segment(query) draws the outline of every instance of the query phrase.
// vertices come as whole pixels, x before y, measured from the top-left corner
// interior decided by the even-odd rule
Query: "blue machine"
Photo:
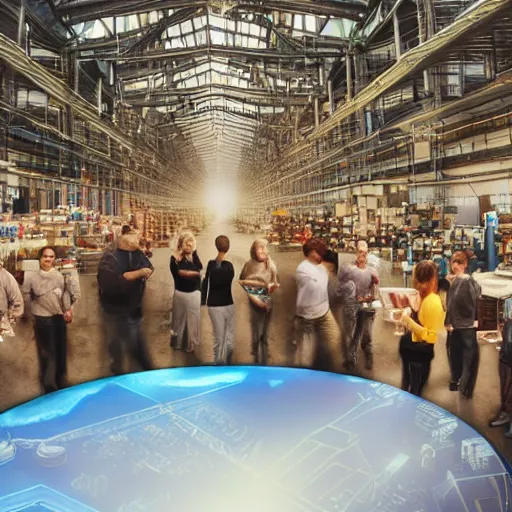
[[[496,248],[495,238],[495,234],[498,227],[498,217],[496,212],[488,212],[484,214],[485,216],[485,239],[487,259],[487,266],[489,272],[494,272],[498,265],[498,260]]]
[[[101,380],[45,396],[0,415],[0,512],[139,512],[198,511],[249,512],[483,512],[506,512],[511,510],[511,479],[502,461],[488,442],[469,426],[439,407],[387,385],[358,378],[306,370],[258,367],[198,367],[148,372]]]

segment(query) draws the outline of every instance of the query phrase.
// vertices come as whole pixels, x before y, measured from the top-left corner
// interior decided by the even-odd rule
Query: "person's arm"
[[[447,293],[446,302],[447,309],[446,310],[445,322],[445,326],[448,331],[452,331],[453,330],[452,323],[452,318],[451,309],[452,311],[451,302],[451,294],[453,293],[451,287],[450,288]]]
[[[271,293],[280,287],[280,284],[278,278],[278,274],[276,265],[272,262],[271,273],[271,283],[273,283],[273,287],[269,288],[269,292]]]
[[[8,314],[9,318],[14,319],[20,318],[24,312],[24,299],[17,282],[13,276],[5,269],[5,278],[4,283],[8,305]]]
[[[339,271],[337,278],[337,285],[335,291],[335,295],[340,298],[344,299],[354,297],[355,299],[356,292],[356,288],[355,284],[351,278],[349,270],[346,266],[342,266]]]
[[[370,271],[372,283],[373,286],[375,286],[379,285],[380,281],[377,269],[372,267],[368,267]]]
[[[66,288],[69,293],[70,297],[71,307],[81,298],[81,293],[79,281],[78,279],[70,275],[66,280]]]
[[[479,283],[474,279],[470,277],[470,281],[472,284],[472,298],[475,302],[475,310],[474,327],[477,328],[479,327],[478,318],[478,310],[479,300],[481,296],[481,287]]]
[[[143,251],[140,251],[141,255],[141,268],[147,268],[152,271],[150,272],[153,273],[154,271],[154,267],[149,259],[144,253]]]
[[[199,272],[203,269],[203,265],[198,255],[197,251],[194,251],[193,256],[193,260],[194,264]]]
[[[186,270],[180,269],[178,262],[174,256],[171,257],[170,267],[171,273],[175,281],[180,277],[185,278],[196,278],[200,274],[198,271]]]
[[[420,325],[413,320],[408,315],[404,315],[403,321],[406,326],[416,337],[420,341],[424,341],[428,343],[433,344],[437,342],[439,331],[443,330],[445,315],[441,301],[437,294],[431,294],[423,300],[423,302],[420,307],[420,311],[422,316],[423,325]]]
[[[129,282],[142,278],[142,274],[140,270],[137,271],[127,272],[122,275],[119,274],[117,270],[117,262],[114,255],[111,253],[106,253],[100,261],[97,278],[100,286],[103,291],[113,295],[119,295],[129,293]]]
[[[209,283],[210,273],[211,262],[209,262],[207,266],[205,278],[202,283],[201,288],[201,305],[206,305],[208,290]]]
[[[178,279],[179,275],[179,268],[178,263],[175,257],[173,256],[171,256],[170,263],[170,271],[175,281]]]
[[[31,289],[32,285],[31,280],[31,272],[24,272],[24,278],[23,283],[21,288],[21,292],[24,300],[24,309],[27,314],[31,314],[32,293]]]
[[[235,276],[235,270],[233,265],[231,262],[227,262],[229,263],[227,275],[230,282],[231,284]]]
[[[239,279],[240,280],[242,281],[246,279],[247,271],[247,263],[245,263],[240,274]]]

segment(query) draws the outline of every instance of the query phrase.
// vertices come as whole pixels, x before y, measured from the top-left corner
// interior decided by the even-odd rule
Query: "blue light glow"
[[[89,383],[43,397],[0,415],[0,512],[26,511],[79,512],[167,512],[171,510],[230,512],[445,512],[489,510],[493,512],[510,512],[511,480],[505,467],[488,442],[473,429],[440,408],[387,385],[352,377],[294,369],[247,367],[203,367],[147,372]]]

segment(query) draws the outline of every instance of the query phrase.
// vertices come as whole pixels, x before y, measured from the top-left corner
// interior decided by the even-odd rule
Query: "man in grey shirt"
[[[344,366],[347,371],[354,371],[357,361],[357,354],[360,343],[366,358],[366,369],[371,370],[373,366],[372,332],[374,313],[368,306],[373,300],[374,288],[379,281],[376,269],[368,266],[368,244],[362,240],[357,246],[356,261],[352,264],[342,266],[338,275],[338,284],[336,293],[342,305],[342,326],[343,348],[345,360]]]
[[[11,321],[18,319],[24,314],[24,304],[23,297],[17,282],[13,276],[4,268],[2,263],[0,260],[0,319],[6,317]]]
[[[477,378],[479,362],[479,350],[476,331],[477,325],[478,303],[481,293],[481,286],[471,277],[465,273],[468,263],[468,258],[464,252],[456,252],[451,259],[452,271],[454,276],[447,297],[447,310],[445,324],[448,332],[447,349],[451,372],[451,380],[449,388],[452,392],[460,389],[461,394],[466,398],[471,398]]]

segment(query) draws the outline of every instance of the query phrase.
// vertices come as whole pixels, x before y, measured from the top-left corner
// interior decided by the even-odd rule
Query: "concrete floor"
[[[504,438],[502,429],[489,429],[486,424],[499,406],[498,354],[494,345],[482,345],[480,369],[474,398],[469,401],[460,399],[457,393],[448,392],[449,371],[446,354],[445,338],[436,344],[431,376],[424,397],[455,414],[486,436],[512,462],[512,442]],[[145,329],[155,367],[162,368],[182,366],[212,361],[212,335],[210,322],[205,310],[202,316],[202,344],[195,356],[170,350],[168,324],[173,284],[169,269],[170,249],[154,250],[153,264],[157,270],[149,281],[145,299]],[[69,330],[68,380],[70,385],[104,377],[110,375],[108,353],[103,339],[95,276],[81,276],[82,298],[75,311],[75,319]],[[40,395],[36,351],[31,326],[26,322],[17,328],[17,336],[0,344],[0,412]],[[303,257],[300,252],[285,253],[277,252],[272,254],[280,274],[281,288],[275,295],[273,319],[270,330],[271,365],[288,366],[293,363],[292,327],[295,299],[294,270]],[[377,317],[374,328],[374,342],[375,362],[373,371],[360,370],[362,376],[396,386],[400,384],[401,369],[398,353],[398,338],[392,334],[393,328]],[[216,254],[213,241],[218,234],[227,234],[231,240],[230,258],[238,274],[249,255],[249,247],[256,236],[236,234],[231,226],[217,225],[198,236],[198,251],[204,265]],[[233,288],[237,314],[234,361],[238,364],[250,363],[250,338],[248,318],[248,307],[244,291],[236,283]],[[401,285],[401,279],[383,268],[381,274],[382,286]],[[136,367],[131,363],[127,369],[137,371]],[[342,261],[351,257],[342,255]]]

